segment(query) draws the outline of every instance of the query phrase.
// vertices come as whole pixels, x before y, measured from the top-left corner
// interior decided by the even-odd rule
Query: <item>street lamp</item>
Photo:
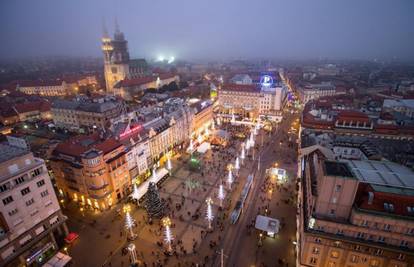
[[[168,217],[164,217],[162,220],[162,225],[164,226],[165,230],[164,234],[165,236],[165,241],[168,246],[168,251],[170,252],[172,251],[172,247],[171,245],[173,238],[171,231],[171,227],[170,229],[171,223],[171,219]]]
[[[212,228],[212,222],[214,218],[214,216],[212,210],[212,206],[211,206],[213,202],[211,198],[207,198],[206,200],[207,206],[206,214],[206,218],[208,222],[208,229],[211,230]]]
[[[239,157],[237,157],[235,163],[235,167],[234,167],[237,172],[240,168]]]
[[[137,262],[138,262],[137,253],[135,247],[136,246],[132,243],[130,243],[127,248],[128,248],[129,254],[130,252],[131,261],[134,266],[136,266]]]
[[[220,201],[220,207],[224,206],[223,205],[223,201],[225,197],[224,194],[224,189],[222,184],[220,182],[218,193],[218,197]]]
[[[233,175],[231,169],[231,167],[230,169],[229,167],[227,180],[230,191],[232,186],[233,180]]]
[[[259,241],[258,245],[261,246],[262,246],[262,239],[263,235],[261,232],[259,235]]]
[[[130,211],[131,209],[129,205],[125,205],[123,208],[124,213],[126,214],[125,219],[125,227],[128,231],[129,230],[130,235],[130,239],[135,239],[136,235],[134,234],[133,229],[135,222],[131,215],[130,216]]]

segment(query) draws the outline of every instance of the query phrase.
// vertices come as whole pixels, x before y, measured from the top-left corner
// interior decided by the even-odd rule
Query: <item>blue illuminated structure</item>
[[[260,84],[264,87],[269,87],[273,85],[273,78],[269,75],[263,75],[260,80]]]

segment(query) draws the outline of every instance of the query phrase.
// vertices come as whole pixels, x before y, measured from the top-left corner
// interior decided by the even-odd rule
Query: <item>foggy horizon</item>
[[[323,0],[286,2],[282,1],[210,1],[202,2],[186,0],[178,1],[100,1],[94,0],[85,2],[78,0],[67,2],[58,2],[50,0],[39,2],[28,2],[20,1],[3,1],[0,5],[0,20],[4,26],[0,30],[3,41],[3,48],[0,53],[0,59],[53,56],[78,57],[101,57],[102,53],[100,48],[104,21],[112,37],[114,30],[114,21],[117,20],[127,40],[131,58],[142,57],[148,59],[173,56],[178,60],[192,60],[196,59],[209,60],[276,58],[287,59],[316,59],[320,58],[347,59],[395,59],[405,61],[414,60],[414,19],[411,13],[414,8],[414,1],[357,1],[335,2]]]

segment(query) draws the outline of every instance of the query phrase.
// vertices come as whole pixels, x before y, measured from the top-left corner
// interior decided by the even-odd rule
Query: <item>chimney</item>
[[[368,204],[371,205],[373,204],[374,197],[374,193],[372,192],[368,192]]]

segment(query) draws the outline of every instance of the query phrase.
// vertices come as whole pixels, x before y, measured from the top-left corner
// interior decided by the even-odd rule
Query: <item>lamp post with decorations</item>
[[[206,214],[206,218],[208,222],[208,229],[211,230],[212,230],[212,222],[214,218],[213,212],[212,209],[212,204],[213,202],[211,198],[207,198],[206,200],[207,206]]]
[[[224,188],[222,183],[220,183],[218,191],[218,198],[220,202],[220,206],[222,209],[223,205],[223,201],[225,197],[224,192]]]
[[[130,237],[129,238],[130,240],[134,240],[136,238],[136,234],[133,232],[133,228],[135,224],[135,221],[130,214],[130,211],[131,209],[129,205],[125,205],[123,208],[123,210],[125,214],[125,226],[126,228],[129,232]]]
[[[172,245],[171,245],[173,240],[173,236],[171,232],[171,219],[168,217],[164,217],[162,220],[162,225],[163,225],[165,229],[164,234],[164,240],[168,247],[168,252],[172,252]]]

